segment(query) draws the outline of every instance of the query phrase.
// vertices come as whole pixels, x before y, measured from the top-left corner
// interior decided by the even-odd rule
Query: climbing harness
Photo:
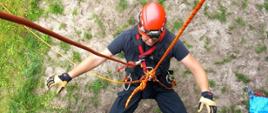
[[[205,1],[206,0],[200,0],[198,4],[196,6],[191,13],[191,14],[187,20],[180,29],[178,33],[171,43],[168,48],[163,55],[156,65],[153,70],[146,72],[144,76],[145,76],[145,79],[141,81],[140,85],[136,88],[133,91],[127,100],[126,105],[125,103],[125,108],[127,108],[130,101],[135,94],[143,90],[146,86],[146,84],[148,80],[148,78],[153,78],[154,80],[156,71],[158,69],[160,65],[164,60],[165,58],[171,50],[175,45],[177,42],[179,38],[180,38],[184,31],[192,20],[193,18],[202,6]]]
[[[191,21],[198,11],[202,6],[205,1],[206,0],[200,0],[200,1],[197,5],[192,12],[190,16],[187,20],[183,25],[176,36],[163,55],[156,65],[153,69],[149,70],[146,68],[146,64],[144,60],[141,60],[140,63],[144,71],[144,75],[143,75],[141,80],[133,81],[132,80],[128,81],[121,82],[126,84],[140,83],[139,86],[134,89],[131,94],[128,98],[126,103],[125,104],[125,108],[127,108],[129,103],[134,95],[139,92],[145,89],[146,86],[148,81],[150,80],[158,82],[158,83],[163,85],[156,77],[156,71],[164,60],[168,54],[175,45]],[[103,57],[116,62],[123,64],[127,67],[135,67],[136,65],[132,63],[127,63],[123,61],[102,54],[92,49],[77,42],[73,41],[50,30],[44,28],[26,19],[9,14],[2,11],[0,11],[0,18],[19,24],[26,26],[39,31],[43,33],[65,42],[72,45],[85,50],[94,54],[98,56]],[[147,52],[148,51],[145,52],[142,50],[140,58],[142,59],[144,53],[144,55],[151,54],[151,51],[153,51],[153,47],[152,46],[152,50]],[[142,34],[145,32],[139,32]],[[143,35],[146,36],[147,34]],[[159,38],[162,39],[164,38]]]

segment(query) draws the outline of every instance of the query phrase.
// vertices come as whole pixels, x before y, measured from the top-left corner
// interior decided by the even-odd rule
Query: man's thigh
[[[183,103],[177,93],[173,90],[168,90],[170,91],[160,92],[156,95],[156,98],[155,98],[160,108],[163,113],[187,113],[186,109]]]

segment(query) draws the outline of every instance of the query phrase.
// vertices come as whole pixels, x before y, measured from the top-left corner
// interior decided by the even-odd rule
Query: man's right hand
[[[47,79],[46,84],[49,89],[52,87],[55,87],[53,86],[57,87],[58,90],[57,91],[58,94],[65,88],[68,82],[72,80],[72,79],[68,73],[62,73],[64,74],[52,76]]]

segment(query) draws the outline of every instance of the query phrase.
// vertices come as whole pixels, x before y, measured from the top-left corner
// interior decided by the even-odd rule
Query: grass
[[[101,19],[98,15],[94,14],[93,17],[93,18],[97,25],[100,29],[101,30],[100,35],[102,37],[104,37],[106,35],[105,28],[105,27]]]
[[[93,36],[90,30],[89,32],[85,32],[83,35],[83,38],[86,38],[88,40],[92,39]]]
[[[176,32],[182,27],[183,23],[184,22],[180,19],[174,22],[174,26],[172,27],[172,31],[175,32]]]
[[[268,0],[265,0],[263,4],[256,4],[255,7],[260,11],[264,8],[267,12],[268,10]]]
[[[208,12],[208,6],[205,6],[205,12],[204,13],[209,19],[218,20],[223,23],[225,23],[227,20],[227,16],[228,16],[227,12],[227,8],[223,7],[225,6],[220,5],[218,9],[214,12]]]
[[[126,0],[116,0],[118,1],[117,8],[116,6],[117,11],[122,12],[126,9],[128,8],[128,1]]]
[[[162,113],[159,107],[157,107],[153,109],[153,113]]]
[[[266,45],[262,44],[258,44],[255,49],[255,52],[258,54],[265,52],[267,49]]]
[[[42,110],[52,110],[52,109],[49,103],[54,95],[50,93],[42,94],[38,93],[37,89],[44,88],[42,76],[44,76],[43,59],[48,50],[47,46],[42,43],[36,39],[34,35],[29,32],[21,26],[6,21],[0,20],[0,54],[0,86],[1,90],[0,97],[0,113],[18,113],[33,113],[42,112]],[[40,0],[0,0],[11,12],[13,14],[24,17],[33,21],[37,20],[44,12],[38,5]],[[51,39],[47,36],[42,36],[40,37],[50,44]],[[1,6],[1,10],[7,10]]]
[[[207,37],[205,37],[204,43],[204,47],[208,53],[209,52],[211,51],[211,45],[210,47],[211,40]]]
[[[139,0],[140,4],[145,5],[147,2],[147,0]]]
[[[125,57],[124,58],[124,53],[123,52],[119,52],[121,53],[117,54],[117,57],[124,59]]]
[[[248,6],[248,0],[242,0],[242,9],[246,9]]]
[[[63,14],[64,10],[64,7],[60,1],[50,1],[49,4],[48,11],[53,14]]]
[[[66,23],[61,23],[59,27],[59,30],[66,29],[67,25]]]
[[[219,65],[221,65],[231,62],[234,58],[235,60],[236,56],[232,54],[233,55],[226,56],[223,60],[219,61],[217,61],[213,64]]]
[[[65,54],[69,49],[70,51],[71,46],[68,44],[64,42],[60,42],[60,48],[64,50]]]
[[[246,26],[246,22],[242,19],[244,18],[238,17],[234,20],[233,25],[232,23],[229,27],[230,30],[237,29],[237,28],[240,29]]]
[[[250,79],[244,74],[237,72],[235,72],[235,75],[238,81],[245,83],[243,84],[248,84],[250,81]]]
[[[209,80],[209,85],[212,89],[213,88],[216,86],[216,82],[213,80]]]
[[[81,56],[79,52],[73,52],[73,59],[72,57],[73,60],[71,61],[77,62],[81,62],[82,60],[81,61]]]
[[[106,89],[108,86],[108,82],[107,81],[103,81],[99,79],[96,80],[89,85],[88,87],[91,92],[93,92],[94,95],[91,99],[93,103],[93,104],[96,108],[99,104],[99,97],[98,99],[99,94],[102,89]]]
[[[189,50],[190,49],[194,47],[192,45],[187,42],[189,41],[183,40],[183,42],[186,46]]]

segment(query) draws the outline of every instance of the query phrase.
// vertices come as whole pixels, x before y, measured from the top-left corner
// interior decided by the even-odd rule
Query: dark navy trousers
[[[138,106],[138,102],[139,103],[141,99],[155,99],[160,109],[163,113],[187,113],[184,105],[177,93],[174,90],[166,89],[157,84],[152,82],[148,82],[147,86],[144,91],[140,92],[133,96],[127,108],[124,107],[126,102],[128,98],[136,87],[137,86],[132,86],[126,91],[124,90],[118,93],[118,96],[113,105],[110,111],[110,113],[133,113]]]

